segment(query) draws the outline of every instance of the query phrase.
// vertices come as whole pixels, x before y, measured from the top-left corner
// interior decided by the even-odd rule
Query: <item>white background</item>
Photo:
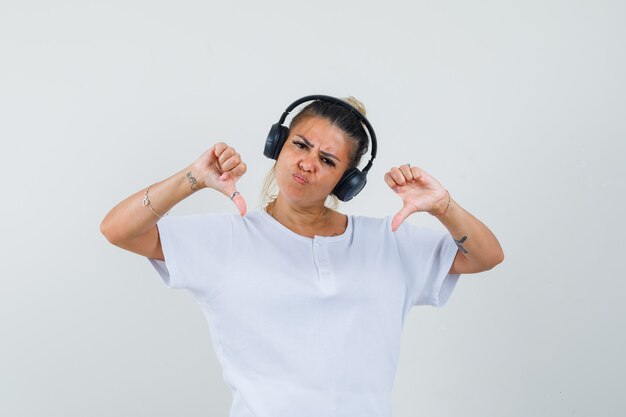
[[[339,208],[347,213],[375,216],[394,214],[400,207],[399,199],[384,185],[383,175],[390,167],[408,162],[421,166],[441,181],[457,201],[491,228],[505,249],[506,261],[487,273],[463,276],[446,308],[415,307],[405,323],[400,360],[393,395],[394,417],[431,416],[623,416],[626,412],[625,276],[623,270],[625,227],[626,5],[618,1],[295,2],[291,1],[174,2],[127,0],[103,2],[3,1],[0,6],[0,147],[2,288],[0,292],[0,416],[227,416],[231,400],[212,346],[206,320],[188,292],[167,290],[146,259],[110,245],[99,232],[100,220],[121,199],[184,168],[216,141],[224,140],[238,149],[250,169],[238,185],[250,208],[257,207],[262,179],[273,162],[261,156],[266,133],[290,102],[307,94],[354,95],[364,103],[379,139],[379,153],[362,194]],[[207,189],[176,206],[169,215],[236,210],[227,197]],[[408,220],[429,227],[444,227],[425,213]]]

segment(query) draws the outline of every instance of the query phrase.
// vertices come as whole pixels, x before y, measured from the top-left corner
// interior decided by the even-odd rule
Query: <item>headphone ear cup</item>
[[[339,200],[345,202],[350,200],[360,192],[364,187],[367,181],[366,174],[356,168],[352,168],[345,173],[332,192]]]
[[[267,137],[264,149],[264,155],[269,158],[276,160],[288,136],[289,130],[288,128],[279,123],[277,123],[272,125]]]

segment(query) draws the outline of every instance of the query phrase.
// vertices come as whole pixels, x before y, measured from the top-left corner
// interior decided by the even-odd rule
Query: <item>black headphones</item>
[[[278,122],[271,127],[266,140],[264,151],[264,155],[269,158],[276,160],[289,134],[289,128],[282,124],[285,120],[288,114],[296,107],[304,102],[317,100],[335,103],[340,105],[352,111],[365,126],[368,132],[371,143],[371,157],[365,168],[361,171],[356,167],[347,170],[334,188],[332,192],[338,199],[345,202],[350,200],[362,190],[367,181],[366,176],[373,163],[376,154],[377,148],[376,136],[372,127],[368,120],[359,111],[343,100],[334,97],[323,95],[310,95],[299,99],[292,103],[285,111]]]

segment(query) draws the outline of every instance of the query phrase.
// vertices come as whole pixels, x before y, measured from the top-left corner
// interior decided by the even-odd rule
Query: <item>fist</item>
[[[441,212],[441,208],[447,200],[448,192],[437,180],[425,171],[417,167],[412,167],[407,164],[397,167],[393,167],[390,171],[385,174],[385,181],[390,188],[402,199],[403,205],[402,209],[395,215],[392,221],[392,230],[395,231],[406,218],[413,213],[422,211],[431,213],[436,212]]]
[[[197,181],[201,187],[206,187],[214,189],[226,195],[233,200],[241,215],[246,214],[246,204],[244,198],[237,192],[236,183],[247,170],[246,164],[242,161],[240,156],[235,149],[222,142],[219,142],[203,153],[193,165],[194,174],[198,175]]]

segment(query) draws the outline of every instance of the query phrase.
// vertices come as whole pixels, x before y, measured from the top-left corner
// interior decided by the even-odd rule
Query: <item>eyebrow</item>
[[[337,160],[337,161],[341,162],[341,161],[338,157],[333,154],[320,150],[319,153],[326,157]],[[294,135],[300,138],[304,141],[306,145],[312,148],[314,146],[308,139],[303,136],[295,134],[297,135]]]

